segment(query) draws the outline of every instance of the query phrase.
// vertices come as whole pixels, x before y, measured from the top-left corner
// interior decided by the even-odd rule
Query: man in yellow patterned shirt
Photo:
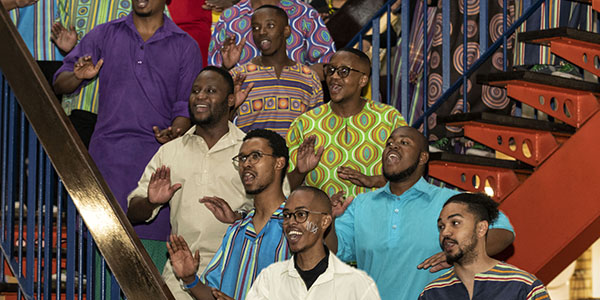
[[[324,72],[331,97],[331,101],[300,116],[293,122],[287,136],[287,141],[290,152],[290,165],[288,177],[292,190],[303,182],[307,185],[317,187],[330,195],[353,196],[385,185],[386,181],[382,174],[381,157],[386,141],[392,131],[398,127],[408,125],[403,117],[394,107],[360,97],[361,89],[368,84],[370,72],[370,60],[364,53],[355,49],[345,48],[338,51],[324,68]]]

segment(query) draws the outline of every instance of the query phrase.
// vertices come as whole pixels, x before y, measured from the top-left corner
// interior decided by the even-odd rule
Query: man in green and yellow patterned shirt
[[[370,60],[364,53],[355,49],[345,48],[338,51],[324,68],[324,72],[331,97],[331,101],[300,116],[293,122],[287,136],[287,141],[290,152],[290,165],[288,179],[292,189],[302,184],[317,187],[331,195],[350,197],[385,185],[386,181],[382,174],[381,157],[386,141],[392,131],[398,127],[408,125],[403,117],[394,107],[360,97],[362,88],[369,84]]]

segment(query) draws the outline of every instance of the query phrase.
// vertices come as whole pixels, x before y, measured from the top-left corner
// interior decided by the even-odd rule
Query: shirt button
[[[399,212],[399,209],[394,209],[394,212],[397,213]]]
[[[392,228],[395,229],[397,228],[397,225],[393,225]]]
[[[138,59],[137,64],[141,64],[140,65],[143,63],[141,62],[143,61],[139,60]]]

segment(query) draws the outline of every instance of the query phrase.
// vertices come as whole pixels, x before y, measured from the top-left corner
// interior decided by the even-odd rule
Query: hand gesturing
[[[166,243],[171,264],[172,264],[174,274],[179,278],[180,278],[187,284],[193,282],[200,262],[199,250],[193,255],[186,242],[183,237],[172,234],[169,241]]]
[[[73,25],[68,30],[59,22],[57,22],[52,25],[51,32],[51,39],[56,45],[59,49],[65,53],[69,52],[74,48],[77,43],[77,34]]]
[[[81,80],[90,79],[94,78],[98,73],[103,64],[103,59],[99,59],[96,65],[93,64],[91,56],[83,56],[85,57],[80,57],[74,66],[74,73],[76,78]]]
[[[223,62],[222,64],[224,68],[230,69],[237,64],[240,58],[241,54],[246,42],[246,37],[243,37],[239,43],[240,44],[235,44],[235,36],[228,36],[225,40],[220,50]]]
[[[319,147],[315,153],[316,136],[312,135],[306,138],[303,142],[298,149],[296,167],[300,173],[304,174],[309,172],[316,168],[323,154],[324,150],[323,146]]]
[[[167,166],[162,166],[155,171],[152,175],[148,187],[148,199],[150,203],[157,204],[163,204],[168,202],[176,191],[182,187],[182,185],[178,183],[171,186],[170,174],[170,170]]]

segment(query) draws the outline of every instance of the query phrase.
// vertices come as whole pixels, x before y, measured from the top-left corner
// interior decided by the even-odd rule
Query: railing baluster
[[[29,122],[24,119],[28,132],[27,139],[28,137],[28,155],[27,174],[27,186],[26,190],[27,204],[26,237],[26,267],[25,274],[26,278],[25,293],[33,297],[35,278],[35,242],[37,241],[35,228],[36,202],[36,190],[37,168],[37,154],[38,142],[35,133],[29,123]]]
[[[56,241],[57,239],[56,247],[57,251],[56,258],[56,271],[57,276],[56,285],[56,299],[59,300],[62,298],[60,286],[60,275],[63,272],[62,267],[62,259],[63,261],[62,252],[62,237],[63,229],[62,231],[63,218],[62,218],[64,206],[63,207],[65,193],[65,189],[60,178],[57,182],[57,207],[56,228],[57,234]]]
[[[386,36],[387,40],[386,47],[386,68],[387,72],[386,81],[386,103],[390,105],[392,104],[391,95],[391,79],[392,75],[391,64],[391,55],[392,51],[391,38],[392,27],[391,20],[391,5],[386,3],[387,9],[387,29]]]
[[[380,88],[379,84],[380,78],[380,62],[379,58],[380,46],[380,18],[375,18],[372,22],[372,46],[371,50],[372,56],[371,87],[371,97],[373,101],[380,102],[379,94]]]
[[[18,241],[18,271],[17,276],[20,281],[23,277],[23,240],[23,231],[24,227],[23,223],[24,209],[25,204],[24,201],[24,190],[25,180],[24,176],[25,172],[25,136],[25,117],[23,112],[19,109],[17,109],[18,114],[20,119],[20,146],[18,150],[19,154],[19,195],[18,193],[19,210]],[[24,278],[25,286],[27,286],[27,278]]]
[[[468,88],[468,78],[467,74],[468,66],[468,36],[467,32],[468,20],[468,0],[463,0],[463,42],[463,66],[462,70],[463,70],[462,74],[463,94],[463,112],[467,112],[468,108],[467,96]]]
[[[411,27],[410,22],[410,1],[402,1],[401,6],[401,45],[401,92],[400,111],[402,115],[406,118],[407,122],[411,122],[411,121],[408,115],[408,107],[411,100],[409,93],[409,58],[410,54],[409,50],[410,34]]]
[[[442,82],[443,80],[442,89],[443,91],[447,90],[450,86],[451,76],[450,78],[451,70],[451,60],[450,37],[450,5],[451,1],[443,1],[442,4]]]
[[[48,207],[46,207],[45,213],[43,208],[44,200],[44,154],[42,145],[37,142],[37,151],[38,159],[37,170],[38,174],[37,179],[37,216],[36,225],[37,231],[36,244],[37,255],[35,279],[37,283],[36,290],[36,299],[41,299],[42,293],[42,284],[45,280],[42,276],[42,250],[45,246],[45,242],[43,238],[43,227],[44,229],[42,218],[44,214],[48,214]]]
[[[57,196],[53,192],[55,187],[52,180],[54,173],[49,159],[44,152],[45,160],[45,194],[44,201],[47,211],[44,217],[44,282],[44,299],[48,300],[51,299],[51,292],[52,250],[53,246],[52,229],[53,205],[53,199]],[[56,251],[60,251],[59,246]]]
[[[74,299],[75,285],[75,280],[76,254],[75,250],[76,244],[75,237],[76,239],[76,209],[70,197],[71,196],[67,196],[67,240],[66,275],[66,299]]]
[[[428,10],[429,8],[425,0],[423,4],[423,79],[422,77],[423,83],[423,112],[427,111],[428,105],[428,61],[427,57],[428,51]],[[423,124],[423,134],[428,137],[428,123],[426,118]]]
[[[84,272],[83,267],[83,258],[84,260],[83,253],[84,246],[83,235],[83,222],[80,216],[77,214],[77,251],[78,249],[77,256],[78,268],[77,280],[78,278],[77,285],[77,291],[78,295],[77,299],[81,300],[83,296],[83,276]]]
[[[488,41],[488,1],[480,1],[479,20],[479,37],[480,53],[485,53],[487,49]]]

